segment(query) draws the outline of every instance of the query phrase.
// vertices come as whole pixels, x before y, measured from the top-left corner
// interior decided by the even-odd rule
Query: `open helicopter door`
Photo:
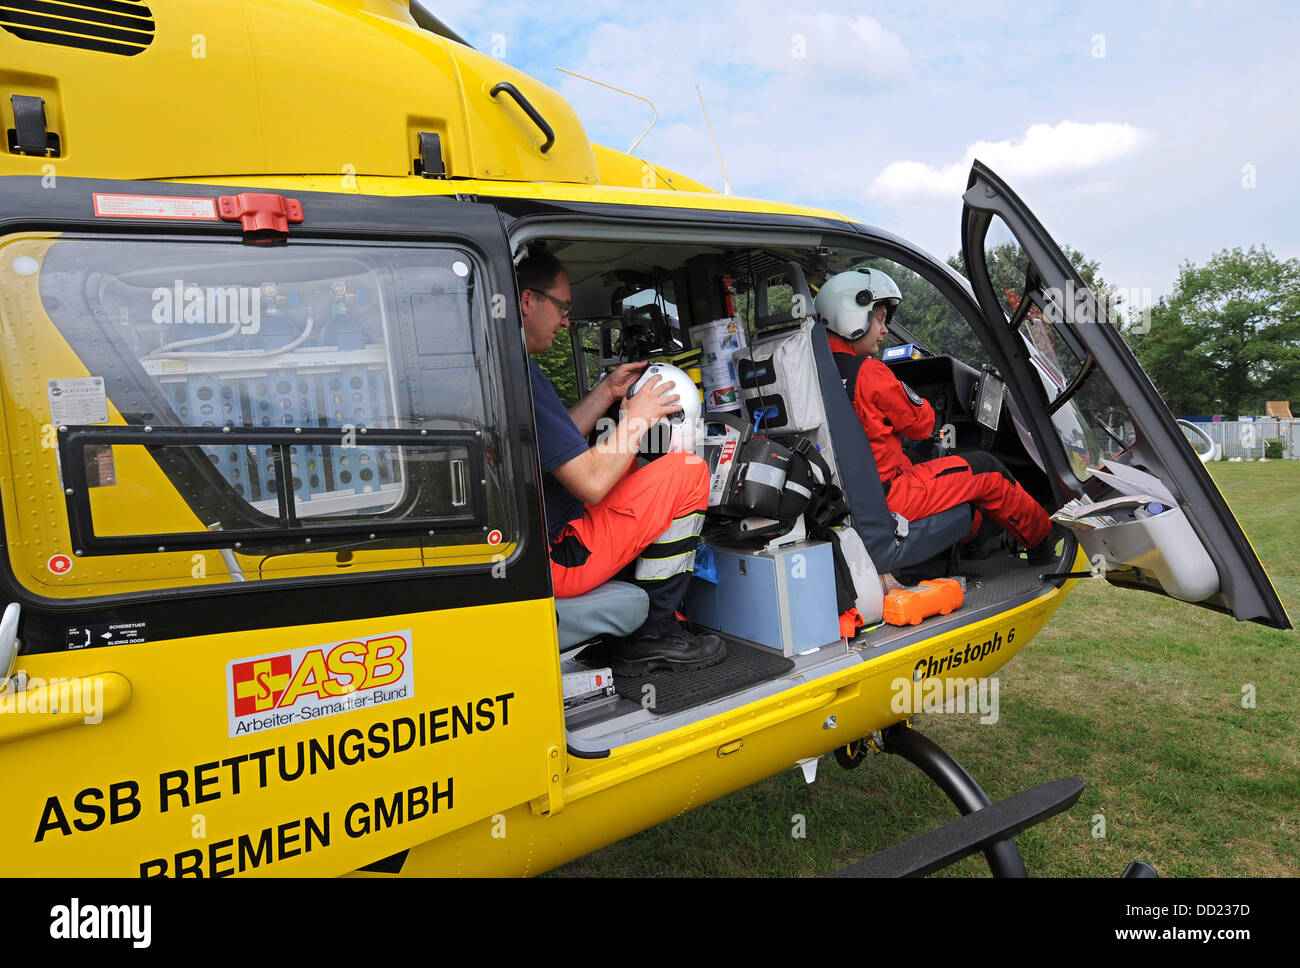
[[[977,161],[972,167],[964,202],[961,243],[969,278],[994,338],[1012,365],[1007,381],[1046,444],[1042,455],[1066,494],[1075,497],[1053,517],[1073,530],[1094,565],[1112,584],[1153,591],[1272,627],[1291,628],[1290,620],[1251,546],[1214,483],[1102,305],[1032,213],[994,173]]]
[[[7,875],[337,875],[369,865],[392,871],[407,849],[522,804],[557,813],[566,747],[533,423],[512,266],[494,207],[448,195],[385,197],[59,177],[57,192],[34,177],[0,177],[0,482],[5,550],[0,562],[0,772],[0,850]],[[505,836],[490,847],[527,854],[528,844]]]

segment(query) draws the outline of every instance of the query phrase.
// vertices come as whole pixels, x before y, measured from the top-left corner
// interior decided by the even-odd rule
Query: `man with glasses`
[[[692,454],[669,453],[638,469],[636,459],[642,437],[654,423],[678,409],[679,389],[695,393],[695,387],[677,388],[653,376],[630,400],[627,395],[647,363],[623,363],[592,389],[572,410],[566,410],[551,383],[532,357],[550,349],[559,333],[567,328],[572,307],[570,283],[562,264],[547,250],[535,247],[517,268],[521,310],[534,402],[554,589],[557,597],[574,597],[588,592],[626,569],[651,598],[646,623],[616,646],[612,667],[617,674],[637,675],[659,670],[693,670],[715,665],[725,659],[726,647],[717,635],[691,633],[677,622],[676,611],[687,591],[707,505],[709,482],[706,464]],[[585,438],[614,404],[620,406],[620,428],[592,447]]]

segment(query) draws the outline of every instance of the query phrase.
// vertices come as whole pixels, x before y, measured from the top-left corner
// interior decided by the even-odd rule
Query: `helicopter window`
[[[1113,458],[1131,446],[1136,436],[1131,418],[1107,378],[1094,368],[1069,331],[1075,306],[1081,304],[1073,295],[1045,291],[1035,279],[1026,254],[1001,218],[994,217],[985,240],[985,254],[995,293],[1008,320],[1015,318],[1026,299],[1031,303],[1022,314],[1018,330],[1044,391],[1053,422],[1076,476],[1082,481],[1092,476],[1089,469],[1104,459]]]
[[[646,288],[623,297],[621,301],[622,307],[625,312],[652,304],[658,306],[664,318],[671,321],[670,325],[677,326],[678,311],[673,298],[672,284],[669,280],[663,287]]]
[[[519,531],[510,480],[499,353],[490,336],[478,261],[463,250],[439,246],[413,247],[304,244],[264,249],[217,243],[62,238],[56,241],[19,239],[0,248],[0,264],[27,263],[43,312],[12,314],[13,286],[1,306],[50,354],[56,346],[41,330],[51,324],[75,356],[32,358],[40,378],[7,366],[5,388],[56,424],[74,548],[85,555],[159,552],[159,548],[238,548],[243,555],[295,556],[297,567],[311,567],[296,556],[344,541],[375,568],[424,563],[430,546],[481,546],[489,524],[509,544]],[[176,561],[176,578],[191,577],[190,555]],[[72,399],[97,380],[88,402]],[[150,573],[169,572],[155,560]]]
[[[977,370],[990,359],[971,324],[956,305],[926,278],[897,262],[858,250],[816,246],[779,248],[604,241],[551,241],[547,243],[569,270],[577,308],[571,321],[570,340],[538,358],[567,404],[571,405],[620,360],[673,357],[686,351],[691,327],[734,314],[744,325],[749,341],[787,329],[814,315],[814,292],[827,278],[845,269],[875,267],[892,277],[904,295],[885,347],[913,341],[924,355],[950,355]]]
[[[874,257],[854,263],[854,268],[873,268],[883,272],[895,281],[902,294],[902,300],[891,324],[899,333],[891,332],[883,343],[885,347],[900,345],[912,337],[929,353],[954,357],[977,369],[990,362],[986,351],[967,320],[941,292],[915,272],[888,259]],[[900,338],[900,333],[908,334]]]

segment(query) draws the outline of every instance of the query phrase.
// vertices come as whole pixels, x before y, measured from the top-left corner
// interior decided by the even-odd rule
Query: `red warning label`
[[[73,563],[71,558],[65,554],[55,554],[48,559],[47,564],[47,569],[52,573],[58,575],[62,575],[67,573],[71,570]]]
[[[215,200],[210,198],[113,194],[94,193],[93,198],[95,215],[101,217],[191,219],[217,220]]]
[[[497,545],[501,543],[502,539],[502,533],[498,530],[493,530],[487,535],[487,540],[490,545]]]

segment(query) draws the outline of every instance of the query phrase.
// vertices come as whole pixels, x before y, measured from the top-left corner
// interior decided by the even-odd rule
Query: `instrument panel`
[[[949,356],[937,356],[920,359],[908,358],[886,362],[892,373],[932,405],[936,414],[935,431],[931,441],[938,442],[945,426],[953,427],[953,437],[944,449],[948,451],[968,449],[987,449],[993,445],[1004,399],[992,381],[1001,382],[995,373],[990,378],[990,389],[994,394],[993,406],[978,398],[985,373]],[[980,403],[984,404],[984,423],[980,421]]]

